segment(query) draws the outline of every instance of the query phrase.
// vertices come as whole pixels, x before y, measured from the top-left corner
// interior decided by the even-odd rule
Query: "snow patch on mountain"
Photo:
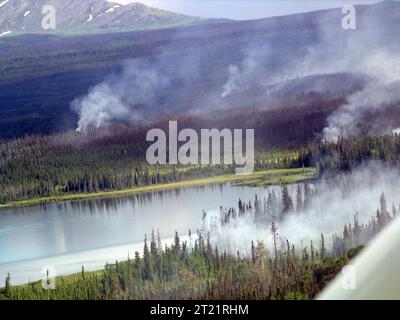
[[[2,7],[10,1],[11,0],[5,0],[1,2],[0,3],[0,9]]]
[[[116,8],[119,8],[121,6],[119,5],[114,5],[113,7],[105,11],[105,13],[107,13],[114,12]]]
[[[74,35],[79,34],[88,34],[103,33],[123,31],[131,31],[157,29],[190,24],[196,22],[197,18],[182,15],[169,12],[137,3],[131,3],[126,5],[122,5],[115,2],[109,2],[105,0],[67,0],[0,0],[0,33],[8,30],[13,31],[13,35],[22,33],[41,34],[45,31],[41,27],[41,21],[43,17],[41,13],[41,5],[47,2],[57,8],[57,29],[54,33],[70,34]],[[26,25],[26,29],[22,28]]]
[[[12,33],[12,31],[5,31],[7,32],[0,33],[0,37],[7,35]]]

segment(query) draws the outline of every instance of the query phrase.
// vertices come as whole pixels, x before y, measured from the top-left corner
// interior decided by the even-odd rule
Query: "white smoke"
[[[90,89],[88,95],[82,98],[77,99],[72,102],[72,107],[79,115],[79,119],[77,131],[81,131],[92,125],[97,128],[102,126],[113,119],[123,119],[130,116],[129,108],[121,102],[120,97],[116,96],[109,84],[105,83],[101,83]]]
[[[165,89],[168,85],[169,79],[164,76],[158,64],[153,65],[148,62],[135,61],[125,66],[122,74],[111,76],[103,82],[91,88],[86,96],[75,99],[71,104],[72,109],[79,115],[78,131],[84,130],[90,127],[100,127],[106,125],[112,121],[129,121],[143,119],[143,112],[148,108],[155,108],[154,98],[159,91]]]
[[[361,167],[350,174],[344,174],[332,180],[318,182],[314,188],[317,192],[312,201],[310,208],[300,213],[293,213],[282,221],[277,223],[279,238],[283,244],[287,239],[299,249],[302,245],[309,248],[311,239],[317,249],[319,245],[321,233],[324,235],[328,249],[332,246],[332,234],[342,235],[344,224],[353,223],[354,215],[358,214],[359,223],[368,223],[380,207],[380,197],[383,191],[387,200],[388,210],[391,210],[393,203],[398,211],[400,200],[400,186],[397,182],[400,178],[400,172],[396,169],[389,169],[377,164],[371,164],[367,166]],[[234,254],[239,250],[242,254],[249,253],[251,241],[263,241],[270,250],[274,247],[270,226],[255,224],[252,216],[246,213],[246,217],[233,220],[226,224],[220,225],[210,233],[210,239],[213,244]],[[215,226],[214,222],[219,219],[220,213],[216,211],[207,213],[206,231]],[[296,186],[291,186],[290,191],[294,203],[296,203]],[[260,200],[266,195],[258,194]],[[245,199],[253,201],[255,199]]]
[[[335,141],[340,137],[357,136],[361,134],[360,129],[358,126],[363,116],[368,112],[374,112],[394,105],[400,103],[400,83],[396,83],[400,78],[400,57],[388,52],[381,52],[371,56],[367,55],[366,59],[361,59],[360,67],[367,71],[369,75],[374,76],[373,81],[362,90],[347,98],[347,103],[327,118],[328,126],[323,130],[324,138],[329,141]],[[371,119],[369,134],[380,134],[389,133],[396,128],[391,127],[377,128],[373,119]]]
[[[357,92],[348,98],[346,103],[329,117],[327,126],[323,132],[326,140],[335,140],[341,136],[359,135],[358,121],[368,112],[375,111],[380,108],[392,105],[400,101],[400,89],[389,85],[400,80],[400,48],[391,35],[393,29],[397,31],[399,19],[387,22],[388,18],[384,15],[393,3],[383,3],[373,9],[357,8],[357,30],[349,31],[341,28],[341,8],[337,9],[337,15],[329,13],[322,14],[315,25],[317,37],[310,41],[298,39],[299,44],[293,47],[294,55],[290,52],[283,52],[265,45],[252,45],[243,49],[244,57],[241,63],[229,66],[229,77],[222,90],[222,97],[226,98],[233,93],[242,93],[247,90],[249,86],[262,86],[266,87],[282,81],[316,75],[343,73],[364,74],[367,84],[361,92]],[[374,133],[377,126],[371,118],[371,133]],[[310,23],[304,15],[304,27]],[[387,127],[385,134],[395,128]],[[269,98],[266,93],[265,98],[267,103]],[[393,6],[399,10],[399,6]]]
[[[215,48],[186,52],[177,52],[172,39],[161,51],[163,53],[156,58],[138,59],[129,63],[120,75],[113,76],[91,89],[86,97],[77,98],[72,104],[73,109],[79,116],[78,130],[92,126],[97,127],[113,121],[133,121],[168,113],[177,114],[251,106],[268,105],[269,94],[264,96],[259,92],[267,92],[268,86],[294,79],[301,79],[308,76],[344,73],[352,73],[367,80],[360,87],[368,83],[363,92],[359,92],[347,98],[347,103],[329,117],[324,133],[325,139],[335,139],[342,135],[355,135],[359,133],[358,122],[368,111],[395,103],[397,99],[396,90],[386,86],[399,79],[399,46],[396,42],[392,30],[396,31],[399,19],[386,16],[392,11],[390,3],[369,9],[357,7],[357,30],[343,30],[341,24],[342,15],[341,9],[313,14],[298,15],[275,20],[270,19],[256,25],[261,29],[253,32],[267,35],[265,41],[250,36],[241,49],[241,57],[237,62],[237,53],[219,51],[221,64],[211,66],[209,57],[216,54]],[[321,85],[314,81],[315,91],[323,90],[332,85],[332,91],[343,91],[347,84],[333,85],[327,83]],[[378,125],[371,120],[371,133]],[[400,123],[387,128],[387,132],[400,126]],[[234,99],[227,99],[235,93],[241,95]]]
[[[268,64],[273,58],[274,52],[266,45],[259,46],[255,45],[252,45],[245,50],[245,55],[239,66],[233,64],[229,65],[228,70],[229,77],[228,81],[224,84],[221,96],[222,98],[226,98],[234,92],[242,92],[248,89],[267,78],[273,77],[271,69],[268,74],[264,74],[260,71],[266,68],[260,68],[260,64]]]
[[[340,137],[357,136],[361,134],[361,130],[358,125],[366,112],[372,112],[400,103],[400,86],[399,84],[391,86],[379,84],[378,82],[368,86],[361,91],[356,93],[348,98],[348,103],[344,105],[338,110],[328,117],[328,126],[323,130],[324,138],[329,141],[336,141]],[[374,122],[374,119],[371,119],[369,126],[368,134],[381,134],[393,132],[394,128],[384,124],[378,128],[378,124]]]
[[[244,56],[241,62],[237,65],[233,64],[229,65],[228,70],[228,79],[223,86],[221,96],[224,99],[234,93],[242,93],[256,86],[263,86],[265,87],[271,84],[289,79],[289,70],[292,69],[292,64],[289,60],[285,64],[279,57],[279,51],[268,45],[251,44],[247,48],[242,49]],[[293,78],[295,78],[296,74],[293,74]],[[278,69],[275,68],[279,65]]]
[[[233,92],[231,91],[238,90],[242,85],[242,81],[243,77],[240,75],[240,71],[238,67],[234,65],[230,65],[228,69],[229,71],[230,77],[226,84],[224,85],[222,95],[221,93],[222,98],[224,98],[228,96]]]

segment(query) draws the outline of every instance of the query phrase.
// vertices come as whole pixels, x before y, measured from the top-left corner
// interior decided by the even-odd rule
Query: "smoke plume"
[[[83,130],[90,126],[99,127],[107,124],[111,121],[127,121],[138,120],[142,118],[145,108],[151,107],[157,92],[166,88],[170,80],[163,76],[157,64],[153,65],[148,62],[133,62],[126,66],[121,74],[111,76],[103,82],[91,88],[86,96],[75,99],[72,103],[73,110],[79,114],[78,131]]]
[[[285,105],[285,100],[296,101],[295,93],[285,86],[289,81],[303,82],[306,92],[333,92],[335,98],[340,94],[345,95],[347,102],[329,116],[323,134],[325,139],[334,140],[341,136],[364,134],[360,124],[371,113],[383,111],[399,102],[400,46],[393,35],[398,29],[400,22],[397,14],[400,9],[399,2],[387,1],[371,6],[356,6],[357,30],[346,30],[342,28],[343,15],[340,9],[269,19],[252,24],[242,24],[246,34],[237,40],[232,34],[226,41],[230,46],[222,47],[219,39],[208,46],[200,46],[196,43],[185,43],[184,51],[176,50],[175,41],[181,41],[178,30],[157,56],[130,61],[119,74],[114,75],[89,90],[88,94],[73,101],[72,108],[79,116],[78,131],[91,126],[98,127],[113,121],[131,121],[155,118],[163,114],[178,114],[197,113],[241,107],[265,107]],[[369,120],[367,133],[386,133],[400,126],[400,122],[392,121],[384,130],[379,120],[374,117]],[[342,78],[326,77],[340,73],[353,75],[353,80],[343,83]],[[272,93],[278,89],[283,97],[278,105],[274,102]],[[204,26],[204,32],[213,35],[215,31],[213,27]],[[193,46],[199,50],[185,50]],[[359,82],[360,86],[354,86],[353,82]]]
[[[295,54],[263,45],[256,46],[252,45],[242,49],[245,57],[240,64],[229,66],[229,78],[222,88],[222,97],[226,98],[235,93],[244,93],[249,86],[272,86],[278,82],[302,78],[307,82],[306,77],[314,75],[323,75],[339,73],[350,73],[364,76],[365,82],[361,91],[353,93],[347,97],[347,103],[328,117],[328,126],[323,130],[324,138],[328,140],[335,140],[341,136],[352,136],[360,134],[360,120],[370,113],[381,111],[400,102],[400,83],[395,81],[400,80],[400,48],[397,41],[393,41],[390,30],[395,30],[400,23],[398,19],[387,16],[388,10],[392,10],[394,14],[400,10],[398,3],[387,1],[370,8],[363,6],[356,7],[357,25],[357,30],[346,30],[341,27],[341,10],[322,13],[312,21],[313,17],[304,15],[302,24],[306,29],[310,23],[314,23],[315,35],[309,39],[299,40],[299,45],[292,47]],[[395,127],[390,126],[383,129],[374,119],[370,119],[368,134],[379,134],[391,132]],[[335,91],[335,86],[329,89]]]
[[[332,235],[336,234],[341,235],[345,224],[353,223],[354,215],[358,215],[360,224],[369,222],[376,214],[376,210],[380,208],[380,197],[383,191],[387,200],[389,211],[394,206],[399,209],[400,197],[400,187],[398,183],[400,172],[396,169],[390,169],[376,163],[371,164],[361,167],[349,174],[340,175],[334,178],[316,183],[313,187],[315,194],[309,207],[301,212],[294,212],[285,217],[283,221],[277,223],[280,242],[286,246],[286,238],[298,248],[309,246],[311,239],[318,249],[321,233],[324,234],[328,248],[332,245]],[[271,251],[273,247],[273,240],[270,226],[255,223],[253,217],[247,214],[225,224],[214,224],[220,217],[220,211],[207,212],[207,218],[203,226],[205,233],[210,232],[210,239],[213,244],[235,255],[238,249],[242,254],[249,253],[251,241],[263,241]],[[296,204],[296,185],[289,187],[290,194]],[[260,194],[258,196],[262,203],[265,196]],[[281,193],[275,189],[277,195]],[[255,199],[244,199],[248,201]]]

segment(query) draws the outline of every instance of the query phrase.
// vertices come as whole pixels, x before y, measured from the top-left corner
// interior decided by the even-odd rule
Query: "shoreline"
[[[316,172],[315,168],[310,167],[306,168],[282,169],[272,169],[256,171],[249,175],[239,175],[233,174],[210,177],[163,184],[150,185],[121,190],[105,191],[93,193],[68,194],[22,200],[16,200],[8,203],[0,204],[0,209],[15,208],[48,203],[55,203],[67,201],[74,201],[124,196],[152,192],[162,191],[181,188],[207,185],[234,182],[238,182],[240,186],[253,186],[257,184],[269,185],[276,184],[294,183],[314,178]],[[257,181],[266,177],[265,181]]]
[[[130,242],[102,247],[42,257],[0,264],[0,289],[4,287],[5,278],[9,272],[11,279],[12,286],[25,286],[29,284],[35,284],[40,285],[44,275],[42,270],[43,266],[53,266],[56,273],[56,282],[62,278],[67,281],[81,275],[82,265],[86,274],[103,272],[105,268],[106,264],[113,265],[117,261],[122,263],[135,256],[136,250],[142,258],[143,254],[143,241]],[[171,237],[161,238],[162,242],[169,245],[173,243],[174,239],[172,235]],[[187,235],[183,235],[180,239],[191,242],[195,240],[195,235],[191,238]]]

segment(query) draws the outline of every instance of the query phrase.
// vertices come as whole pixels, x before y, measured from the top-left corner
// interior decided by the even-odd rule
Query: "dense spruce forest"
[[[154,184],[174,182],[197,178],[203,178],[211,176],[235,173],[235,166],[216,166],[149,166],[145,157],[148,144],[144,143],[145,139],[139,130],[132,129],[113,132],[72,133],[47,136],[37,136],[18,139],[0,144],[0,203],[25,199],[75,193],[89,193],[101,191],[119,190]],[[295,168],[301,167],[300,159],[297,151],[287,150],[273,150],[269,152],[261,151],[256,154],[256,169]]]
[[[203,177],[234,173],[234,166],[148,166],[145,157],[147,145],[140,129],[114,129],[109,131],[95,131],[82,134],[73,132],[46,136],[33,136],[0,143],[0,204],[17,200],[67,194],[129,189],[139,186],[180,181]],[[259,146],[256,153],[255,170],[285,168],[317,167],[320,176],[337,171],[347,171],[362,163],[374,160],[383,160],[389,165],[395,165],[400,159],[400,137],[395,135],[339,139],[338,143],[326,142],[309,144],[302,147],[280,149],[266,149]]]
[[[187,250],[187,243],[181,243],[177,235],[175,244],[169,247],[159,248],[156,242],[145,243],[145,255],[142,259],[137,254],[134,260],[106,266],[104,271],[99,273],[86,273],[82,269],[82,275],[76,276],[73,281],[61,278],[57,282],[57,288],[53,290],[43,290],[40,284],[35,283],[20,287],[10,287],[11,278],[8,278],[4,288],[0,293],[0,299],[64,299],[80,300],[129,299],[293,299],[308,299],[314,297],[341,269],[348,261],[348,257],[319,259],[311,259],[309,253],[304,252],[300,256],[295,252],[279,251],[279,259],[274,259],[267,251],[260,241],[254,251],[254,259],[236,257],[219,252],[218,248],[212,248],[202,240],[198,241],[193,249]]]
[[[188,250],[186,243],[180,243],[178,235],[174,245],[163,248],[158,247],[157,242],[146,243],[144,249],[146,254],[141,259],[137,253],[135,258],[126,262],[106,266],[104,272],[94,273],[85,273],[83,269],[81,275],[75,276],[73,281],[61,278],[57,279],[57,288],[53,290],[43,290],[39,282],[20,287],[10,287],[11,278],[7,278],[5,286],[0,292],[0,299],[30,299],[102,300],[119,299],[251,299],[306,299],[314,297],[328,281],[332,279],[348,261],[348,256],[337,259],[327,258],[322,261],[320,259],[312,261],[308,253],[298,256],[290,252],[279,251],[279,259],[274,259],[267,251],[262,243],[258,243],[255,252],[254,260],[247,258],[239,258],[219,252],[218,248],[212,248],[202,239],[198,241],[193,249]]]

